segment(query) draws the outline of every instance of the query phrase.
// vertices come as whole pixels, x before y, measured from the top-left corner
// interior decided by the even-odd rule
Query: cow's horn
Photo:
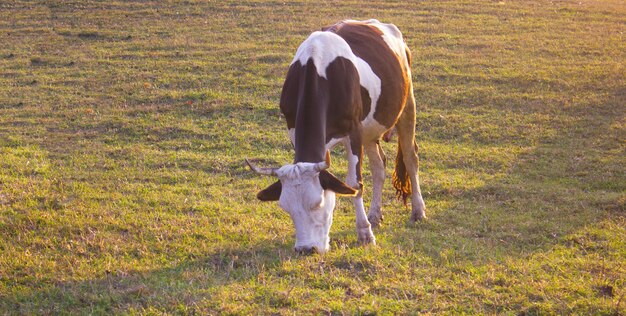
[[[326,152],[325,161],[317,163],[315,166],[315,170],[318,172],[320,172],[329,168],[331,164],[331,161],[330,152],[328,149]]]
[[[250,169],[259,174],[264,175],[272,176],[276,176],[276,172],[277,168],[259,168],[255,166],[246,158],[245,159],[246,164],[250,167]]]

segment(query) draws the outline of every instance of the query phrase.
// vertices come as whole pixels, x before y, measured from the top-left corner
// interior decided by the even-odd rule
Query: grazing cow
[[[395,128],[399,139],[393,182],[399,196],[406,200],[410,195],[412,207],[411,221],[425,218],[425,206],[419,189],[417,146],[414,141],[416,109],[411,79],[410,53],[397,26],[373,20],[362,21],[346,20],[312,33],[299,47],[287,73],[280,100],[280,108],[286,119],[289,136],[295,148],[295,162],[279,168],[258,168],[246,160],[251,169],[258,173],[277,176],[280,180],[258,193],[257,198],[263,201],[279,201],[280,206],[290,214],[296,229],[296,252],[326,252],[329,248],[329,234],[335,202],[335,194],[352,196],[356,214],[357,239],[364,244],[376,242],[371,227],[378,226],[382,219],[382,190],[385,177],[385,156],[378,142]],[[345,147],[349,167],[345,184],[327,171],[330,165],[329,149],[341,142]],[[368,155],[373,181],[373,195],[369,212],[366,217],[362,196],[363,190],[361,169],[364,151]]]

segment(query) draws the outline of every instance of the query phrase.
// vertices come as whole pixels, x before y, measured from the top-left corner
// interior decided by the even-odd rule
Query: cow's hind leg
[[[425,204],[422,197],[419,183],[418,168],[417,146],[415,142],[415,112],[416,114],[415,100],[411,88],[407,103],[396,125],[399,141],[398,155],[396,163],[396,171],[394,184],[398,190],[397,179],[408,177],[410,181],[410,188],[401,195],[410,193],[412,208],[411,220],[416,221],[425,218]]]
[[[382,221],[383,217],[382,212],[382,192],[385,179],[385,158],[379,143],[376,141],[365,144],[365,151],[368,157],[370,167],[372,176],[373,188],[372,199],[368,215],[368,219],[372,226],[373,227],[378,227]]]
[[[359,242],[363,244],[375,243],[375,238],[364,209],[363,196],[362,168],[363,152],[363,147],[361,143],[360,131],[350,135],[345,142],[345,144],[348,162],[348,172],[346,182],[348,185],[358,190],[357,196],[353,198],[353,202],[356,213],[356,228]]]

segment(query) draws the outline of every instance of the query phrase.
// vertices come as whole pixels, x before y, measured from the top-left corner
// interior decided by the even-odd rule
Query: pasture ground
[[[0,306],[0,314],[154,314],[269,313],[390,314],[394,313],[547,314],[625,314],[626,296],[626,130],[626,4],[622,1],[433,1],[429,2],[353,1],[314,2],[304,1],[16,1],[0,1]],[[408,210],[396,200],[388,179],[384,195],[385,222],[376,232],[378,247],[360,247],[357,243],[351,201],[340,200],[331,232],[332,251],[326,255],[300,256],[293,253],[293,224],[276,203],[258,203],[254,195],[273,180],[256,176],[244,167],[243,157],[258,158],[261,165],[278,165],[290,162],[293,154],[277,104],[284,75],[297,46],[311,32],[343,18],[374,18],[399,25],[413,51],[413,78],[419,109],[416,126],[420,151],[422,184],[429,220],[411,225]],[[346,167],[341,148],[334,151],[332,172],[344,176]],[[388,156],[395,156],[395,142],[383,145]]]

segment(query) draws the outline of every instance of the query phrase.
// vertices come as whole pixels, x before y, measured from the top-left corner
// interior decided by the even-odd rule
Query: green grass
[[[338,3],[250,1],[119,2],[115,1],[21,1],[0,3],[0,145],[0,314],[162,314],[295,314],[316,313],[345,314],[624,314],[626,310],[626,38],[626,5],[621,1],[451,1],[432,2],[344,1]],[[417,140],[420,146],[421,178],[429,219],[418,224],[409,224],[409,211],[396,199],[388,181],[384,193],[385,223],[376,232],[378,247],[358,247],[350,200],[340,200],[331,232],[331,253],[302,257],[293,253],[293,227],[288,215],[274,203],[258,203],[254,195],[273,180],[254,175],[244,167],[243,157],[257,157],[264,166],[291,162],[293,154],[277,104],[283,79],[296,47],[311,32],[343,18],[373,18],[398,24],[413,52],[413,78],[418,106]],[[339,148],[334,153],[332,172],[344,176],[346,163]],[[388,157],[395,155],[395,143],[383,144]],[[366,190],[372,188],[366,171]]]

